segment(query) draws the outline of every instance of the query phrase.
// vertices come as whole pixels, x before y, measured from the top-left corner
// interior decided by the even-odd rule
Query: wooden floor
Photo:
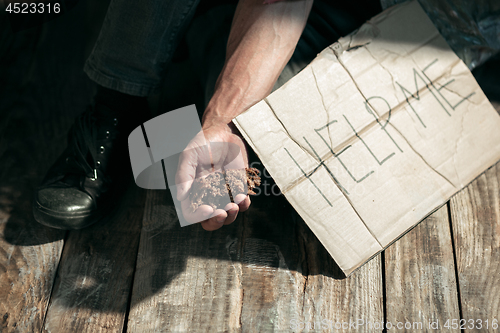
[[[215,232],[206,232],[198,225],[180,228],[168,191],[147,191],[131,186],[117,213],[105,223],[79,231],[66,232],[40,226],[32,219],[31,195],[52,162],[65,147],[65,137],[75,115],[83,110],[95,88],[82,71],[83,63],[93,45],[107,2],[81,1],[71,12],[45,25],[16,33],[11,32],[2,12],[0,19],[0,332],[253,332],[330,331],[379,332],[383,322],[408,327],[396,331],[460,331],[458,327],[444,328],[448,319],[466,319],[465,331],[499,332],[494,320],[500,320],[500,164],[491,168],[414,229],[348,278],[344,278],[324,248],[282,196],[254,197],[252,208],[231,225]],[[500,101],[500,65],[491,63],[475,73],[490,99]],[[153,106],[163,110],[188,104],[174,105],[163,94],[151,99]],[[179,65],[170,75],[182,72],[186,66]],[[440,330],[429,329],[429,324],[438,322]]]

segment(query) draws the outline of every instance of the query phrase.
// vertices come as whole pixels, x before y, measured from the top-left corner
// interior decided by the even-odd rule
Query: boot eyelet
[[[117,126],[118,123],[118,119],[116,118],[113,119],[114,126]]]
[[[102,146],[100,148],[100,153],[103,154],[105,150],[105,148],[106,147]]]
[[[101,162],[100,161],[96,161],[96,165],[99,166],[101,165]]]
[[[110,136],[110,132],[108,131],[106,131],[106,138],[107,140]]]

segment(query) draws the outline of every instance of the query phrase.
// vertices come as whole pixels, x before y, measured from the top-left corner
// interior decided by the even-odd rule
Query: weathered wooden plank
[[[142,233],[128,329],[128,332],[185,331],[215,331],[240,330],[245,321],[250,321],[255,318],[256,328],[268,325],[276,315],[268,307],[280,307],[273,303],[272,297],[267,297],[267,303],[260,302],[272,287],[272,281],[285,282],[281,292],[293,294],[294,290],[290,288],[290,273],[280,268],[286,264],[279,246],[270,241],[255,237],[245,237],[245,229],[251,228],[251,223],[242,214],[234,224],[215,232],[206,232],[198,225],[180,228],[168,193],[150,191],[148,197]],[[255,207],[252,208],[257,216],[266,216]],[[259,305],[259,309],[252,309],[252,300]],[[295,287],[295,294],[300,292]],[[243,299],[249,300],[245,304]]]
[[[239,245],[234,244],[232,252],[233,260],[237,269],[236,274],[242,293],[240,319],[241,331],[249,332],[289,331],[294,319],[303,320],[303,310],[305,293],[308,269],[301,231],[304,223],[301,219],[297,219],[294,211],[283,196],[275,196],[279,192],[277,186],[272,182],[267,173],[262,173],[262,183],[258,196],[253,198],[253,207],[244,215]]]
[[[31,212],[31,184],[33,175],[16,180],[0,177],[0,332],[34,332],[40,330],[43,322],[63,244],[64,231],[46,229],[34,221]],[[0,158],[0,169],[13,172],[16,167],[16,157],[7,155],[13,151],[7,150]],[[19,167],[20,171],[30,171],[25,167]],[[8,165],[7,161],[13,164]]]
[[[498,278],[500,273],[500,265],[498,260],[500,251],[499,173],[500,167],[498,163],[478,178],[466,188],[453,197],[450,202],[451,216],[456,255],[461,311],[465,331],[498,332],[498,326],[491,326],[494,319],[500,320],[500,311],[499,307],[500,285]],[[497,81],[500,73],[500,58],[498,55],[473,71],[474,76],[497,111],[500,113],[500,86]]]
[[[144,206],[145,192],[133,184],[126,193],[116,212],[107,219],[92,226],[78,231],[71,231],[66,241],[49,307],[47,313],[43,332],[122,332],[132,286],[133,275],[134,271]]]
[[[241,269],[239,262],[232,263],[230,255],[239,245],[238,231],[242,228],[241,216],[232,225],[215,232],[205,232],[198,224],[181,228],[169,195],[166,191],[149,191],[146,204],[131,305],[127,332],[159,332],[163,331],[176,332],[212,330],[210,331],[230,330],[240,326],[239,317],[241,307],[242,289],[235,272]]]
[[[300,225],[302,242],[305,254],[304,256],[308,274],[305,275],[302,312],[297,319],[298,324],[291,323],[288,328],[298,331],[314,331],[321,332],[325,330],[335,332],[381,332],[384,320],[383,303],[383,285],[381,255],[377,256],[346,278],[314,234],[308,228],[302,221]]]
[[[456,253],[459,286],[461,302],[462,318],[467,320],[464,326],[468,332],[498,332],[498,326],[492,326],[494,320],[500,320],[500,251],[500,165],[496,164],[479,177],[470,185],[452,198],[451,202],[451,214]]]
[[[34,221],[31,208],[32,192],[39,182],[49,163],[43,155],[53,158],[61,147],[55,142],[55,138],[45,134],[36,126],[37,118],[33,119],[30,111],[18,105],[9,109],[9,116],[1,119],[4,129],[0,143],[2,150],[0,157],[0,263],[0,314],[2,319],[0,327],[1,332],[21,332],[40,331],[44,318],[63,245],[64,231],[47,228]],[[38,124],[56,131],[61,129],[60,124],[48,124],[44,119],[39,119]]]
[[[2,88],[0,95],[0,232],[0,332],[39,332],[42,328],[60,257],[66,232],[44,227],[35,222],[32,216],[31,201],[33,190],[40,182],[50,165],[64,148],[66,134],[74,116],[83,110],[88,102],[92,87],[82,72],[85,37],[83,25],[85,7],[80,4],[67,14],[44,25],[15,33],[11,32],[3,12],[0,21],[2,25],[0,50],[2,63],[1,72]]]
[[[121,203],[121,207],[109,223],[69,234],[43,330],[55,332],[76,331],[122,331],[124,319],[126,314],[134,269],[144,200],[144,195],[134,186]],[[86,106],[90,103],[94,86],[82,71],[85,55],[91,49],[87,46],[93,43],[105,11],[107,2],[103,1],[99,6],[92,2],[81,2],[69,13],[53,22],[54,35],[59,38],[58,44],[65,47],[52,46],[51,55],[56,61],[61,61],[52,55],[54,51],[59,51],[61,57],[65,55],[69,60],[65,66],[56,66],[53,62],[42,69],[57,73],[56,79],[47,97],[41,98],[42,102],[48,100],[57,105],[57,110],[68,115],[67,128],[72,124],[75,115],[84,111]],[[53,113],[48,115],[52,122],[59,122],[60,118]],[[63,142],[66,131],[59,133]],[[63,68],[67,68],[66,72],[60,73]]]
[[[460,319],[453,251],[448,214],[448,209],[446,205],[423,221],[385,251],[385,276],[387,323],[399,331],[413,332],[417,330],[431,331],[438,328],[442,331],[460,331],[456,328],[448,329],[442,327],[448,319]]]
[[[54,142],[54,138],[42,131],[37,125],[43,124],[55,131],[61,130],[60,124],[50,124],[40,116],[43,112],[37,106],[29,108],[35,104],[31,95],[24,90],[30,81],[37,74],[31,72],[36,65],[35,52],[40,49],[39,42],[42,26],[13,34],[4,13],[0,13],[1,32],[2,88],[0,92],[0,252],[0,332],[32,332],[41,330],[63,244],[64,232],[43,227],[34,221],[31,211],[31,197],[33,189],[39,182],[48,165],[44,155],[53,157],[60,147]]]
[[[43,134],[33,126],[36,121],[25,108],[15,107],[10,110],[10,116],[0,121],[4,127],[0,144],[3,149],[0,155],[0,308],[1,321],[0,331],[11,332],[37,331],[41,328],[63,244],[65,232],[44,227],[34,221],[31,208],[32,192],[39,182],[48,164],[41,159],[42,151],[49,156],[53,156],[58,147],[54,140]]]
[[[62,247],[62,241],[53,242],[59,235],[36,227],[30,228],[34,224],[20,216],[15,217],[20,206],[16,204],[16,211],[9,218],[16,218],[16,223],[20,228],[20,237],[16,238],[14,245],[2,240],[0,246],[0,283],[1,287],[0,294],[0,332],[32,332],[39,331],[42,325],[51,291],[54,277]],[[6,216],[2,212],[2,222],[1,226],[2,238],[5,237]],[[41,243],[37,245],[24,246],[20,245],[21,241]],[[22,235],[22,230],[28,230]]]
[[[232,224],[214,232],[206,232],[198,225],[180,228],[169,193],[158,191],[149,191],[147,200],[127,332],[145,332],[168,331],[178,332],[229,331],[257,332],[278,331],[293,331],[295,327],[323,319],[342,322],[362,318],[373,322],[383,320],[381,271],[379,257],[347,279],[337,280],[340,272],[324,248],[296,214],[283,197],[270,195],[272,183],[268,182],[261,186],[262,194],[253,198],[252,207]],[[360,326],[360,331],[371,331]]]

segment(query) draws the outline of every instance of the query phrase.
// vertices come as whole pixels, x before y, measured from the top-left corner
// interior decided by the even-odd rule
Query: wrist
[[[207,107],[203,115],[202,120],[202,128],[217,127],[228,127],[232,128],[234,126],[232,120],[244,111],[234,105],[217,106],[216,103],[212,103],[213,99]]]
[[[224,127],[228,126],[231,122],[231,121],[232,120],[227,117],[220,116],[218,115],[212,114],[206,111],[203,115],[202,120],[202,128],[205,129],[215,127]]]
[[[232,120],[225,117],[220,117],[214,116],[209,113],[205,112],[203,116],[202,125],[202,130],[213,129],[218,129],[229,132],[236,135],[241,136],[241,134],[237,128],[232,121]]]
[[[246,84],[229,79],[223,79],[220,78],[216,84],[215,91],[206,108],[202,118],[202,126],[206,127],[226,125],[232,123],[232,120],[252,106],[254,104],[261,99],[249,99],[249,96],[254,96],[254,94],[249,93],[247,89],[243,88],[247,86]]]

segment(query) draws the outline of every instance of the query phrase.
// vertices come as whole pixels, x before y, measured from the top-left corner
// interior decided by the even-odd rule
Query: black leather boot
[[[103,103],[97,98],[95,104],[87,109],[82,115],[78,117],[68,134],[68,147],[51,167],[41,184],[35,191],[33,203],[33,211],[36,221],[44,225],[59,229],[80,229],[97,222],[112,210],[123,192],[132,179],[132,174],[128,152],[128,136],[131,131],[150,117],[149,109],[145,98],[132,97],[126,104],[121,102],[122,108],[109,107],[111,103]]]

